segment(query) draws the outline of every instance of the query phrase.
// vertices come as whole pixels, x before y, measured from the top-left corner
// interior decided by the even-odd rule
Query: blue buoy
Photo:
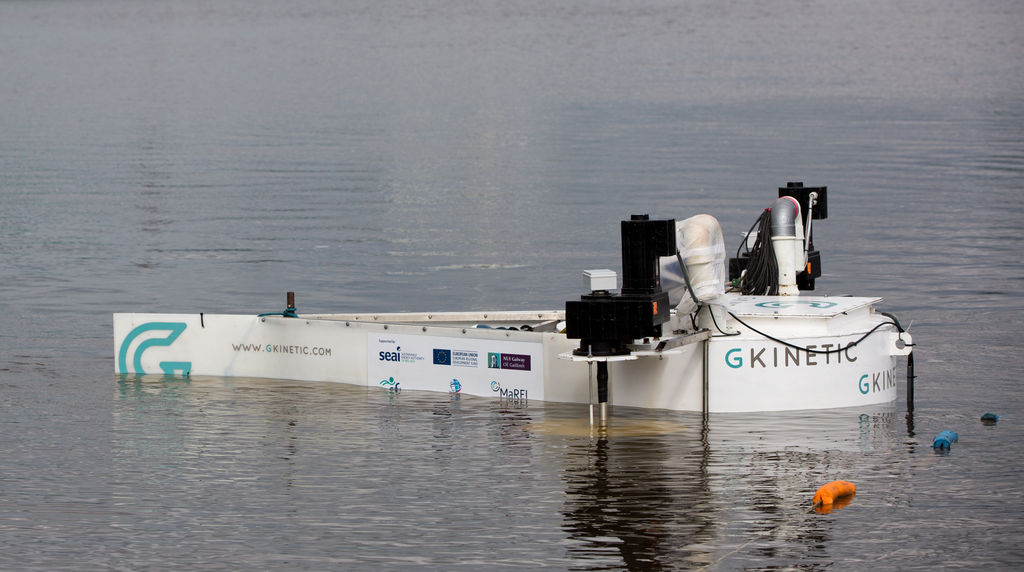
[[[981,422],[987,425],[991,424],[995,424],[998,420],[999,416],[993,413],[987,412],[981,416]]]
[[[958,434],[949,430],[944,430],[936,436],[933,442],[933,448],[938,449],[950,449],[952,444],[958,442]]]

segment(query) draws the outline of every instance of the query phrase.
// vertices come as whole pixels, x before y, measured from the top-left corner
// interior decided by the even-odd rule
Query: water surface
[[[1009,568],[1021,566],[1021,367],[1024,128],[1024,10],[1017,2],[777,3],[767,6],[713,2],[178,2],[158,6],[113,0],[0,3],[0,300],[0,567],[15,569],[481,569],[860,569]],[[590,433],[580,406],[503,403],[465,397],[257,379],[114,377],[110,314],[121,311],[254,313],[281,309],[285,290],[297,291],[300,312],[417,311],[556,308],[579,295],[581,270],[618,266],[618,221],[633,213],[682,218],[705,212],[718,216],[732,245],[788,180],[829,186],[829,218],[813,227],[825,270],[817,294],[883,295],[917,341],[917,409],[908,417],[904,399],[884,408],[713,417],[618,408],[608,433]],[[852,504],[826,515],[807,510],[815,488],[834,478],[856,482]],[[949,455],[934,455],[930,439],[945,428],[961,435]],[[993,427],[977,421],[986,410],[1003,416]]]

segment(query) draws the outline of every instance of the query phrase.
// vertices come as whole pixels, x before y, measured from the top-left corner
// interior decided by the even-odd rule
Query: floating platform
[[[820,255],[812,246],[810,220],[824,218],[826,189],[789,184],[743,239],[749,252],[728,262],[735,277],[725,281],[725,250],[717,220],[704,214],[679,222],[635,215],[622,223],[622,286],[615,272],[604,269],[584,271],[586,294],[561,310],[355,314],[297,314],[291,294],[285,312],[261,315],[115,313],[113,319],[115,370],[118,374],[204,375],[349,383],[391,391],[412,390],[447,392],[519,401],[547,401],[709,412],[743,412],[838,408],[891,402],[897,398],[898,359],[911,354],[912,339],[895,318],[877,311],[879,297],[832,297],[803,295],[820,275]]]

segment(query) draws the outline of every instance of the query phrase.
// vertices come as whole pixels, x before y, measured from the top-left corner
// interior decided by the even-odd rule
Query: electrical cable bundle
[[[779,289],[779,273],[775,254],[771,238],[771,209],[765,209],[755,224],[758,228],[757,236],[753,245],[749,251],[749,259],[745,272],[740,280],[740,287],[743,295],[778,295]],[[747,243],[746,237],[743,244]]]

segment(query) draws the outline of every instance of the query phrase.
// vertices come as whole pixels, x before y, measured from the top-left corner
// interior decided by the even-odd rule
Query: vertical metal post
[[[709,343],[710,339],[706,339],[702,341],[703,350],[702,369],[702,412],[705,417],[709,412]]]
[[[601,421],[603,425],[607,420],[608,383],[609,378],[608,371],[608,365],[607,361],[600,361],[598,364],[597,378],[598,392],[598,399],[601,409]]]
[[[907,409],[909,413],[914,411],[914,381],[915,377],[914,370],[914,356],[912,350],[907,357]]]
[[[593,361],[588,360],[588,391],[589,395],[588,399],[589,415],[589,421],[592,428],[594,424],[593,389]],[[588,358],[592,357],[592,351],[590,346],[588,346]]]
[[[592,427],[594,423],[593,385],[593,362],[588,362],[588,389],[589,395],[588,399],[589,415],[589,422]]]

